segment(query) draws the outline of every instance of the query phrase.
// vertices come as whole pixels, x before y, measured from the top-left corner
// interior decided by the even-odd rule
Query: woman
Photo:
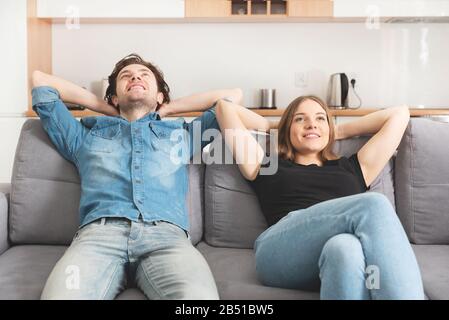
[[[407,107],[388,108],[368,115],[353,123],[344,124],[335,129],[326,104],[315,96],[297,97],[288,107],[279,122],[278,151],[278,171],[272,175],[260,175],[264,151],[247,129],[261,129],[267,131],[274,126],[265,119],[241,106],[222,100],[217,104],[216,115],[227,145],[232,151],[241,172],[254,188],[269,226],[257,239],[255,245],[256,267],[259,278],[268,286],[309,290],[320,286],[321,299],[424,299],[424,294],[418,264],[401,224],[387,197],[377,193],[365,193],[398,147],[409,120],[409,112]],[[348,158],[335,156],[332,151],[334,139],[341,139],[363,134],[373,134],[372,138],[355,154]],[[244,142],[248,146],[247,151],[236,147]]]

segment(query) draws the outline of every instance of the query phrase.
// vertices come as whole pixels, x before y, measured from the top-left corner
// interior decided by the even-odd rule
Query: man
[[[241,89],[212,91],[170,101],[169,88],[158,68],[135,54],[131,54],[117,63],[110,77],[106,97],[110,104],[91,93],[65,80],[37,71],[33,73],[33,109],[37,112],[48,135],[60,153],[77,167],[81,178],[80,227],[70,246],[51,272],[42,294],[42,299],[113,299],[125,288],[128,274],[149,299],[218,299],[217,289],[209,267],[203,257],[192,244],[188,232],[188,215],[185,202],[188,185],[188,174],[186,162],[174,161],[172,149],[180,143],[186,146],[183,158],[191,158],[200,148],[195,148],[193,127],[201,127],[201,133],[210,128],[218,129],[214,109],[206,110],[218,100],[224,98],[237,102],[242,98]],[[63,101],[81,104],[93,110],[110,116],[90,117],[77,121],[66,108]],[[205,111],[202,116],[189,123],[182,120],[170,121],[161,121],[161,117],[187,111]],[[180,141],[172,141],[171,136],[175,130],[185,130]],[[67,281],[69,276],[79,275],[79,281]],[[209,141],[201,141],[201,148]]]

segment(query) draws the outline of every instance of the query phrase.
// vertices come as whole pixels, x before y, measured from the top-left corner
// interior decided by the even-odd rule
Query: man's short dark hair
[[[106,91],[104,99],[111,105],[113,106],[112,97],[117,94],[116,89],[117,81],[117,77],[121,70],[127,66],[133,64],[139,64],[144,66],[151,70],[154,75],[155,76],[158,88],[158,92],[162,93],[164,98],[162,103],[170,103],[170,90],[168,84],[165,82],[163,74],[158,67],[149,62],[142,59],[138,54],[133,53],[123,58],[118,62],[117,62],[114,69],[109,77],[108,76],[109,85]]]

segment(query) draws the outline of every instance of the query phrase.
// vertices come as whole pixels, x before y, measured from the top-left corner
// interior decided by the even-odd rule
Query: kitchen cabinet
[[[352,18],[376,16],[380,18],[403,17],[449,17],[449,0],[334,0],[334,17],[339,18]]]
[[[218,17],[231,18],[230,21],[234,21],[237,19],[243,19],[240,21],[250,21],[255,18],[266,18],[268,22],[270,18],[278,18],[299,17],[303,18],[314,17],[332,17],[333,9],[333,5],[332,0],[186,0],[186,18],[207,18]]]
[[[37,18],[47,18],[58,19],[75,16],[81,19],[102,18],[184,18],[185,4],[185,0],[125,0],[68,0],[37,0]]]
[[[232,2],[228,0],[216,0],[212,1],[208,0],[186,0],[185,5],[185,17],[195,17],[193,18],[200,17],[227,17],[231,15]]]
[[[333,16],[333,0],[289,0],[288,5],[288,17],[331,17]]]

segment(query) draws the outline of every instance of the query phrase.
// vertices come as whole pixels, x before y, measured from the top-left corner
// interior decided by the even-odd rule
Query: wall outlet
[[[295,72],[295,87],[301,88],[305,88],[308,87],[308,76],[307,72]]]
[[[354,79],[355,79],[357,83],[358,79],[358,74],[354,72],[349,72],[351,73],[347,73],[348,80],[351,85],[351,80]]]

